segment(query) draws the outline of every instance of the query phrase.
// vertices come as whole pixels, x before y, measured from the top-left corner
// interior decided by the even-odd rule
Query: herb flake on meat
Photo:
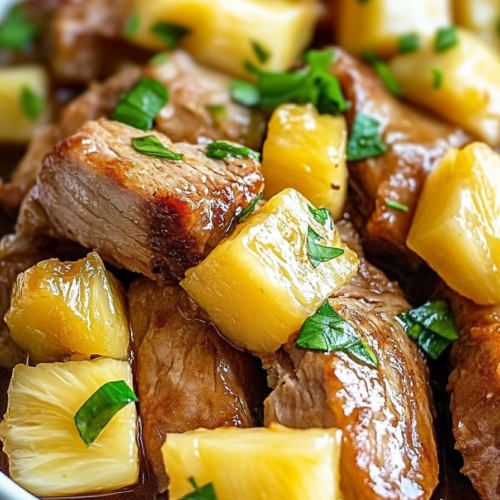
[[[347,147],[347,161],[356,161],[381,155],[388,151],[388,147],[383,141],[379,131],[380,127],[380,123],[374,118],[362,113],[357,113]]]
[[[183,154],[174,152],[165,147],[155,135],[132,138],[132,143],[135,150],[142,154],[159,158],[178,161],[183,159],[184,155]]]

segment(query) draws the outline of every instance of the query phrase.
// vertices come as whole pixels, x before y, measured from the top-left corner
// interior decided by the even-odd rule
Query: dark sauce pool
[[[430,367],[432,375],[432,384],[437,415],[436,424],[436,436],[440,458],[440,482],[431,500],[481,500],[466,477],[460,473],[462,462],[460,454],[454,450],[454,441],[451,429],[451,417],[449,409],[449,396],[446,390],[449,368],[446,364],[446,360],[442,359],[438,362],[431,362]],[[151,500],[166,500],[168,495],[156,493],[156,489],[152,474],[148,467],[141,438],[141,432],[139,432],[139,444],[141,467],[140,475],[138,484],[118,491],[92,494],[87,494],[70,497],[57,497],[58,500]],[[4,181],[23,154],[23,148],[0,145],[0,175]],[[7,405],[7,391],[10,379],[10,372],[0,369],[0,416],[4,415]],[[0,211],[0,236],[12,231],[14,221]],[[3,472],[8,473],[8,467],[7,458],[0,448],[0,468]],[[409,299],[415,298],[418,302],[418,296]]]

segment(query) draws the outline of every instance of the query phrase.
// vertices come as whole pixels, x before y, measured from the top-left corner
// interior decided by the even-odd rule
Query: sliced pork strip
[[[233,220],[260,192],[263,181],[258,161],[251,159],[237,159],[213,160],[204,155],[204,147],[181,143],[174,144],[165,135],[154,133],[167,148],[185,154],[182,161],[165,160],[141,154],[132,147],[131,139],[149,134],[119,123],[102,119],[97,122],[88,122],[78,132],[61,143],[46,157],[37,182],[37,200],[43,210],[52,229],[50,235],[78,242],[85,247],[94,249],[107,261],[155,279],[181,279],[186,269],[199,263],[227,233]],[[21,234],[46,233],[46,224],[39,232],[33,224],[24,224],[27,215],[22,213],[17,227]]]
[[[381,136],[390,149],[385,155],[349,163],[350,182],[352,187],[352,204],[358,217],[355,221],[365,243],[365,247],[369,256],[390,262],[396,267],[413,270],[421,266],[423,262],[406,247],[406,240],[423,184],[428,173],[450,146],[461,147],[472,140],[463,131],[410,108],[392,95],[372,70],[340,49],[336,49],[336,58],[331,71],[340,81],[345,96],[352,104],[347,116],[351,130],[357,113],[369,115],[381,123]],[[386,200],[393,200],[408,206],[409,212],[396,211],[387,207]]]
[[[167,433],[177,433],[200,428],[212,428],[230,426],[247,428],[253,426],[252,407],[255,403],[255,395],[265,381],[260,363],[249,355],[237,350],[220,337],[213,326],[203,320],[198,309],[189,299],[179,286],[170,286],[141,277],[133,283],[129,292],[130,316],[136,344],[137,376],[141,415],[143,424],[143,437],[148,458],[155,474],[160,492],[166,491],[168,480],[160,451]]]
[[[380,366],[375,369],[361,363],[340,352],[326,353],[297,350],[294,346],[296,335],[275,355],[264,359],[264,365],[270,372],[269,382],[275,387],[265,403],[265,425],[275,422],[294,428],[325,427],[339,427],[343,432],[341,471],[341,487],[345,500],[429,499],[438,481],[438,460],[433,430],[432,405],[429,388],[428,371],[418,350],[408,337],[394,316],[410,308],[396,284],[389,281],[383,273],[362,259],[360,273],[330,299],[330,303],[340,315],[349,321],[375,352]],[[344,238],[351,248],[359,249],[359,244],[351,239],[353,235],[352,228],[341,223]]]

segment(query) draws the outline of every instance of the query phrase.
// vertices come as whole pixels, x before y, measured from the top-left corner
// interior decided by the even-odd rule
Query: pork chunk
[[[49,235],[78,242],[84,247],[93,249],[109,262],[154,279],[181,279],[186,269],[199,263],[228,232],[233,221],[261,190],[263,180],[258,161],[253,159],[238,159],[212,160],[205,155],[203,146],[172,142],[160,133],[153,132],[167,148],[184,155],[183,160],[175,161],[161,159],[136,152],[131,143],[131,139],[149,134],[119,123],[102,119],[96,122],[88,122],[78,132],[62,142],[46,157],[36,185],[37,199],[52,229]],[[34,234],[38,228],[24,222],[27,214],[21,214],[17,230],[22,234]],[[46,233],[46,224],[42,224],[42,233]]]
[[[202,318],[199,311],[178,285],[170,286],[141,277],[133,283],[129,292],[130,313],[131,323],[135,338],[137,358],[137,374],[140,408],[143,425],[143,437],[148,459],[156,476],[159,490],[164,492],[168,484],[168,478],[162,461],[161,448],[167,433],[177,433],[200,428],[212,428],[229,426],[242,427],[252,427],[254,423],[253,410],[257,402],[257,396],[265,381],[260,363],[249,355],[237,350],[220,337],[213,326]]]
[[[428,173],[441,158],[449,147],[461,147],[471,140],[463,131],[410,108],[394,97],[370,68],[338,49],[332,71],[340,81],[345,96],[352,104],[347,116],[351,130],[357,113],[363,113],[380,121],[382,139],[391,148],[385,155],[349,163],[350,182],[352,189],[352,204],[356,209],[356,225],[366,243],[365,247],[371,256],[385,260],[400,268],[414,270],[422,265],[422,261],[406,247],[406,240],[423,184]],[[408,213],[387,208],[386,200],[395,200],[409,207]]]
[[[275,355],[264,360],[264,365],[269,371],[274,390],[265,402],[265,425],[275,422],[294,428],[323,427],[339,427],[343,432],[341,471],[341,487],[345,500],[429,499],[438,481],[438,459],[433,431],[432,406],[429,387],[428,372],[421,355],[394,317],[401,312],[410,308],[396,284],[391,282],[377,269],[362,259],[360,273],[329,300],[340,315],[349,321],[375,352],[380,366],[375,369],[361,363],[340,352],[324,353],[298,350],[294,346],[296,335]],[[349,246],[359,249],[359,245],[348,237],[353,229],[341,223],[340,227]]]

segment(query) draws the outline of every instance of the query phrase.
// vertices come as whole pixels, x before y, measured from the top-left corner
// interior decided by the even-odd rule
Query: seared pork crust
[[[356,208],[356,225],[366,243],[367,253],[385,260],[402,269],[414,269],[420,267],[423,261],[406,247],[406,240],[423,184],[428,173],[450,146],[461,147],[471,140],[463,131],[418,112],[404,104],[389,93],[382,82],[372,70],[340,49],[336,49],[336,58],[331,71],[340,81],[344,94],[352,105],[346,116],[351,130],[357,113],[363,113],[377,119],[381,125],[381,136],[391,149],[382,156],[349,163],[352,205]],[[409,207],[409,212],[396,211],[386,206],[386,200],[395,200]]]
[[[421,355],[393,316],[410,308],[396,284],[388,281],[384,274],[363,259],[360,272],[329,301],[339,314],[350,322],[373,349],[378,359],[379,367],[375,369],[359,362],[340,352],[325,353],[297,350],[294,346],[296,335],[275,355],[264,359],[264,365],[270,372],[269,380],[274,389],[265,403],[265,425],[275,422],[295,428],[322,427],[339,427],[343,432],[341,471],[341,487],[345,500],[418,499],[429,499],[438,481],[438,461],[432,421],[431,400],[428,382],[428,372]],[[341,223],[344,239],[359,251],[359,246],[349,238],[350,227]]]
[[[153,469],[161,492],[167,490],[168,478],[162,461],[161,448],[167,433],[178,433],[199,428],[212,428],[230,426],[247,428],[253,426],[252,408],[255,396],[262,382],[262,370],[251,356],[235,349],[222,338],[211,324],[204,321],[198,309],[189,299],[179,286],[170,286],[141,277],[132,284],[129,294],[131,324],[135,338],[137,358],[137,374],[140,408],[143,425],[143,437],[148,459]]]
[[[78,242],[85,247],[94,249],[107,261],[154,279],[181,279],[186,269],[199,263],[229,231],[234,218],[250,203],[261,190],[263,179],[258,161],[251,159],[238,159],[212,160],[205,155],[204,147],[181,143],[174,144],[164,135],[154,132],[145,133],[120,123],[102,119],[96,122],[88,122],[78,132],[61,143],[46,157],[35,188],[38,202],[46,216],[50,228],[49,235]],[[181,161],[166,160],[141,154],[132,147],[131,138],[155,134],[166,147],[185,156]],[[18,229],[21,234],[47,233],[47,224],[43,222],[41,228],[34,227],[31,209],[27,205],[18,222]],[[38,221],[39,210],[35,207]]]

